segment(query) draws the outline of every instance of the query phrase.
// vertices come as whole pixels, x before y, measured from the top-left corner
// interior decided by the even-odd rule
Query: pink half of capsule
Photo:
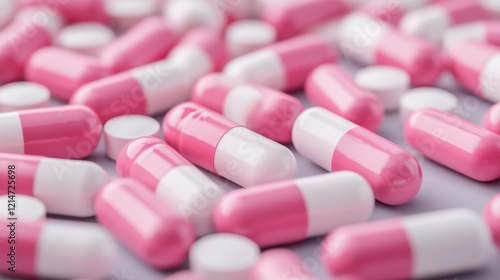
[[[497,247],[500,248],[500,195],[496,195],[491,199],[486,208],[484,214],[484,216],[492,234],[494,240]]]
[[[366,13],[373,17],[388,23],[395,26],[399,23],[401,19],[404,15],[412,10],[422,7],[428,4],[439,0],[433,0],[411,1],[401,1],[395,2],[391,0],[377,0],[373,1],[368,1],[364,3],[358,11]]]
[[[145,262],[152,266],[159,268],[173,268],[183,263],[187,258],[189,248],[195,239],[192,227],[178,212],[163,203],[143,186],[133,179],[118,179],[105,186],[96,198],[96,215],[97,221],[110,231],[113,235]]]
[[[134,68],[163,59],[168,53],[178,39],[178,35],[168,27],[163,19],[159,17],[150,17],[141,21],[106,47],[102,49],[99,56],[102,63],[111,70],[113,74]]]
[[[227,78],[219,74],[212,74],[204,77],[197,82],[192,93],[191,100],[222,114],[229,119],[239,124],[247,127],[251,130],[280,143],[289,143],[291,140],[291,131],[296,117],[304,110],[303,106],[297,98],[281,92],[268,88]]]
[[[88,21],[97,21],[102,23],[106,23],[109,21],[109,17],[104,8],[104,0],[91,0],[79,1],[69,0],[61,1],[33,0],[20,0],[21,7],[36,6],[42,6],[40,7],[48,12],[45,13],[51,13],[55,10],[62,14],[69,23]]]
[[[354,81],[351,75],[343,68],[339,65],[330,64],[326,64],[317,68],[310,74],[306,83],[305,93],[308,99],[317,105],[325,108],[351,121],[372,131],[376,131],[382,123],[385,111],[382,103],[373,93],[358,86]]]
[[[404,130],[406,140],[410,146],[427,157],[449,168],[478,181],[491,181],[500,178],[500,136],[450,113],[431,109],[426,109],[415,112],[407,119]]]
[[[92,81],[100,79],[108,75],[109,71],[95,58],[74,52],[54,47],[48,47],[39,50],[32,55],[26,66],[25,73],[26,80],[43,84],[49,88],[53,97],[66,101],[68,101],[75,91],[83,85]]]
[[[296,173],[296,161],[292,152],[287,148],[244,127],[238,125],[213,111],[191,102],[187,102],[179,105],[169,111],[163,120],[163,131],[168,144],[193,163],[214,173],[224,177],[242,186],[248,187],[256,185],[280,180],[293,178]]]
[[[102,125],[97,116],[93,111],[86,107],[82,106],[62,106],[39,109],[36,109],[0,114],[0,129],[5,132],[0,136],[0,152],[19,154],[41,155],[50,157],[80,159],[88,156],[93,152],[100,140],[102,129]]]
[[[500,134],[500,103],[497,103],[489,108],[484,117],[483,122],[483,126],[488,130],[493,132],[497,134]]]
[[[374,197],[370,186],[363,177],[353,172],[346,171],[344,172],[332,173],[300,179],[276,182],[249,189],[242,189],[231,192],[225,195],[216,207],[214,220],[218,232],[228,232],[245,236],[251,239],[262,247],[274,246],[303,240],[309,237],[327,234],[336,227],[347,224],[366,221],[371,215],[374,205]]]
[[[315,107],[306,110],[297,118],[292,133],[293,144],[299,153],[329,171],[339,171],[346,170],[353,171],[363,176],[370,184],[377,200],[390,205],[399,205],[410,201],[418,192],[422,183],[422,172],[418,161],[412,154],[398,146],[374,133],[322,108]]]
[[[251,274],[251,280],[265,280],[288,279],[313,280],[316,279],[313,275],[307,268],[305,264],[298,254],[292,250],[279,248],[281,249],[273,249],[263,252],[257,263],[255,264]]]
[[[316,35],[304,35],[279,42],[259,50],[255,51],[234,59],[227,64],[224,70],[224,75],[233,78],[280,90],[287,91],[295,90],[301,88],[304,84],[307,77],[312,70],[318,66],[325,63],[334,63],[337,59],[337,54],[334,48],[324,39]]]
[[[415,279],[430,278],[478,269],[486,265],[490,257],[492,243],[490,234],[482,218],[474,212],[467,209],[453,209],[436,212],[422,214],[395,219],[385,220],[361,224],[343,226],[326,237],[322,245],[322,259],[327,269],[335,276],[350,275],[364,279]]]

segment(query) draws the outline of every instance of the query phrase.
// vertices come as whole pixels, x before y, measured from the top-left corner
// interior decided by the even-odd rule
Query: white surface
[[[488,260],[492,255],[494,249],[489,231],[482,217],[476,213],[467,209],[454,209],[440,212],[433,212],[404,218],[403,223],[410,242],[410,246],[413,253],[413,276],[417,278],[432,277],[477,269],[485,266]]]
[[[180,34],[184,34],[193,29],[199,27],[209,28],[215,30],[221,30],[225,22],[222,11],[218,10],[217,2],[201,0],[170,0],[165,2],[163,11],[163,15],[169,25]]]
[[[60,47],[90,55],[98,55],[99,51],[113,41],[116,37],[113,31],[105,25],[95,22],[84,22],[65,26],[58,34],[55,43]]]
[[[223,115],[229,119],[240,125],[247,126],[250,114],[260,102],[262,98],[262,93],[258,90],[251,86],[236,86],[230,90],[224,102],[223,111]]]
[[[20,154],[24,154],[24,138],[21,121],[19,114],[15,112],[5,113],[0,114],[0,131],[3,131],[0,134],[0,152],[9,153]]]
[[[185,70],[185,72],[190,78],[190,83],[193,83],[200,78],[212,72],[215,67],[213,63],[212,58],[206,53],[204,49],[191,45],[181,45],[171,51],[167,59],[172,63]]]
[[[13,204],[10,200],[7,194],[0,196],[0,217],[16,217],[21,220],[37,221],[46,218],[46,210],[45,206],[41,201],[34,197],[20,194],[15,194],[15,201]],[[8,209],[10,208],[14,208],[14,214],[16,215],[10,216]]]
[[[457,109],[458,105],[458,101],[456,97],[448,91],[437,88],[421,87],[423,88],[415,88],[408,91],[401,97],[400,104],[400,114],[402,123],[404,123],[409,116],[414,112],[422,109],[431,108],[452,113]]]
[[[245,237],[233,234],[213,234],[200,239],[193,244],[190,250],[190,264],[193,270],[201,275],[206,276],[208,280],[249,280],[251,267],[256,263],[260,255],[260,248],[252,241]]]
[[[483,97],[492,102],[500,102],[500,84],[498,80],[498,74],[500,70],[500,53],[496,53],[493,57],[490,58],[483,68],[481,72],[479,77],[480,81],[481,92]]]
[[[50,92],[48,88],[38,83],[26,82],[13,82],[0,87],[0,113],[8,112],[48,107],[50,104]]]
[[[273,26],[263,21],[255,20],[242,20],[234,23],[229,26],[226,32],[226,43],[231,57],[237,57],[256,50],[273,43],[276,41],[277,37],[276,31]]]
[[[448,27],[452,25],[452,20],[447,11],[440,6],[436,5],[431,5],[413,11],[402,17],[400,24],[400,30],[404,33],[421,37],[434,42],[438,43],[441,41],[443,33]]]
[[[468,23],[449,28],[445,32],[443,36],[443,46],[445,49],[449,49],[458,43],[464,41],[469,40],[473,40],[477,41],[482,42],[486,41],[487,37],[487,30],[486,26],[484,22],[471,22],[473,23]]]
[[[162,1],[160,0],[104,0],[105,10],[112,20],[114,25],[121,29],[126,29],[131,27],[146,17],[156,15],[154,14],[159,14],[158,10]]]
[[[367,221],[371,215],[374,207],[375,201],[373,192],[367,181],[357,173],[346,171],[321,175],[297,180],[296,183],[302,194],[306,206],[308,219],[308,225],[307,236],[310,237],[327,234],[337,227],[342,225]]]

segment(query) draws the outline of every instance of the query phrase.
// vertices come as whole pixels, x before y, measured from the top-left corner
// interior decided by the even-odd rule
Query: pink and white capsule
[[[353,78],[342,66],[333,64],[325,64],[315,69],[309,76],[307,80],[305,89],[306,95],[310,101],[335,113],[344,118],[368,129],[375,132],[381,125],[384,118],[385,111],[384,106],[377,96],[371,92],[362,88],[356,84]]]
[[[20,0],[20,7],[26,7],[39,6],[47,16],[51,16],[54,10],[59,12],[69,23],[82,22],[95,21],[103,23],[107,23],[109,21],[109,17],[104,8],[104,2],[107,0],[87,0],[83,1],[65,0],[63,1],[59,0],[55,2],[54,1],[40,0]]]
[[[453,209],[399,218],[352,225],[347,225],[336,230],[323,241],[322,250],[322,259],[327,269],[335,276],[349,275],[363,279],[373,279],[375,274],[377,279],[415,279],[430,278],[478,269],[485,266],[489,260],[493,246],[490,234],[483,219],[473,211],[466,209]]]
[[[59,279],[90,278],[95,278],[99,279],[108,277],[114,263],[116,255],[116,247],[113,238],[100,226],[88,223],[52,220],[28,221],[21,219],[15,222],[14,229],[3,225],[1,230],[0,241],[5,245],[0,247],[0,254],[9,261],[2,261],[0,267],[0,273],[15,277],[23,276],[28,277]],[[15,244],[8,245],[8,237],[15,234]],[[9,263],[12,257],[8,255],[15,252],[13,263]],[[8,270],[11,265],[15,265],[15,272]],[[15,246],[15,251],[11,251],[11,246]]]
[[[443,36],[443,44],[446,49],[450,49],[454,46],[460,42],[470,40],[487,43],[493,45],[500,46],[500,20],[487,20],[483,21],[478,21],[464,24],[453,27],[446,30]]]
[[[276,89],[286,91],[295,90],[303,87],[308,74],[315,68],[320,65],[326,63],[332,63],[336,61],[337,57],[335,49],[324,39],[316,35],[304,35],[273,44],[269,46],[234,59],[226,65],[223,72],[228,77],[265,86]]]
[[[0,136],[0,152],[6,153],[40,155],[44,156],[61,158],[78,159],[84,158],[88,156],[93,152],[100,140],[102,129],[102,125],[97,116],[93,111],[86,107],[82,106],[61,106],[47,108],[26,110],[17,112],[4,113],[0,114],[0,130],[4,132]]]
[[[187,258],[189,248],[195,239],[191,224],[186,220],[175,210],[162,203],[157,197],[138,182],[132,179],[118,179],[107,184],[98,195],[95,204],[97,221],[110,231],[120,241],[140,258],[150,265],[160,269],[173,268],[183,263]]]
[[[379,20],[366,14],[356,12],[345,17],[341,24],[338,45],[344,55],[359,63],[366,65],[387,65],[397,67],[403,69],[410,75],[412,84],[416,86],[424,86],[434,84],[440,76],[443,70],[443,60],[440,49],[435,45],[423,39],[403,34],[386,23]],[[405,53],[400,51],[405,49]]]
[[[484,117],[483,122],[483,126],[488,130],[493,132],[497,134],[500,134],[500,103],[497,103],[489,108]]]
[[[158,198],[177,210],[191,221],[198,236],[214,233],[212,218],[215,205],[225,192],[222,188],[217,185],[203,173],[171,147],[161,140],[151,137],[144,137],[130,142],[121,151],[117,160],[117,174],[121,177],[133,178],[155,193]]]
[[[202,105],[217,112],[222,114],[230,120],[247,127],[251,130],[267,137],[279,143],[287,143],[291,142],[291,132],[295,119],[304,109],[300,101],[296,98],[288,94],[264,87],[227,78],[219,74],[212,74],[202,78],[196,83],[191,96],[192,101]]]
[[[227,232],[242,235],[251,239],[261,247],[267,247],[300,241],[310,237],[327,234],[337,227],[342,225],[367,221],[371,214],[374,206],[374,196],[370,186],[364,178],[353,172],[346,171],[335,173],[330,173],[306,178],[283,181],[257,186],[255,188],[235,190],[225,195],[216,207],[214,222],[218,232]]]
[[[287,148],[244,127],[240,126],[211,110],[191,102],[187,102],[179,105],[169,111],[163,120],[163,130],[166,141],[170,145],[188,160],[201,167],[226,178],[242,186],[247,187],[292,178],[296,176],[296,161],[292,152]]]
[[[251,280],[265,280],[288,279],[313,280],[316,279],[310,271],[305,267],[305,263],[297,253],[288,249],[278,248],[280,249],[273,249],[263,252],[257,263],[255,264],[251,274]]]
[[[491,181],[500,178],[500,141],[500,135],[489,131],[450,113],[440,111],[433,109],[424,109],[414,113],[407,119],[404,130],[405,139],[411,147],[427,157],[449,168],[478,181]]]
[[[372,187],[376,199],[386,204],[393,205],[403,204],[411,200],[418,192],[422,183],[422,172],[419,164],[415,157],[407,151],[374,133],[322,108],[314,107],[304,111],[296,120],[292,133],[293,144],[297,151],[304,156],[330,172],[346,170],[354,171],[364,177]]]
[[[484,213],[484,217],[487,223],[492,234],[494,240],[497,247],[500,248],[500,195],[496,195],[491,199],[486,208]]]

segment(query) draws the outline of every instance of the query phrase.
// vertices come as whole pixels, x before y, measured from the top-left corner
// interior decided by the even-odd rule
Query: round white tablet
[[[243,280],[248,280],[250,276],[250,270],[258,260],[260,255],[260,249],[253,241],[245,237],[239,235],[222,233],[205,236],[194,243],[190,250],[190,265],[191,269],[201,276],[205,276],[209,279],[228,280],[238,279]]]
[[[256,50],[276,42],[276,31],[274,27],[265,22],[257,20],[240,20],[242,21],[237,21],[229,26],[226,33],[226,42],[229,52],[232,57],[237,57]]]
[[[141,20],[145,18],[159,13],[161,0],[105,0],[105,9],[112,19],[115,26],[122,30],[127,29],[131,27]]]
[[[399,106],[399,100],[404,92],[408,90],[410,86],[410,77],[405,71],[395,67],[387,66],[371,66],[364,68],[357,72],[354,77],[355,82],[361,87],[373,92],[377,96],[378,96],[387,111],[396,110]]]
[[[9,197],[8,195],[4,195],[0,196],[0,217],[16,217],[22,220],[37,221],[46,218],[46,207],[41,201],[36,198],[25,195],[17,194],[13,197]],[[11,199],[14,198],[14,201]]]
[[[110,28],[103,24],[91,22],[83,22],[85,23],[80,23],[69,25],[63,28],[59,33],[56,40],[56,44],[61,47],[91,55],[97,55],[101,49],[110,43],[115,39],[115,34]]]
[[[414,112],[422,109],[431,108],[448,112],[453,112],[457,108],[458,104],[458,100],[454,95],[447,91],[437,88],[425,87],[408,90],[403,96],[400,101],[400,114],[403,124],[409,116]]]
[[[116,160],[117,157],[122,148],[129,142],[141,137],[150,136],[159,137],[160,125],[158,121],[148,116],[140,115],[126,115],[113,118],[106,122],[104,127],[106,152],[109,158]]]
[[[14,82],[0,87],[0,113],[7,112],[48,107],[50,104],[50,92],[48,88],[38,83],[26,82]]]

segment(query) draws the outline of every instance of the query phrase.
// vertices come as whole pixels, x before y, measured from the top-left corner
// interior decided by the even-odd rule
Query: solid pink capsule
[[[370,184],[378,201],[391,205],[399,205],[410,201],[418,192],[422,183],[422,171],[416,158],[409,152],[372,132],[322,108],[316,107],[305,110],[297,119],[292,132],[292,138],[294,146],[298,152],[330,172],[346,170],[354,171],[364,177]]]
[[[325,39],[316,35],[304,35],[273,44],[269,46],[234,59],[226,65],[223,72],[226,76],[284,91],[297,90],[303,86],[307,77],[312,70],[318,66],[325,63],[334,63],[337,59],[337,54],[335,48],[330,45]]]
[[[240,126],[211,110],[191,102],[187,102],[179,105],[169,111],[163,121],[163,132],[167,143],[175,149],[188,160],[201,167],[226,178],[242,186],[247,187],[270,182],[293,178],[296,173],[296,161],[292,152],[287,148],[244,127]]]
[[[500,194],[493,197],[488,204],[485,210],[484,215],[486,221],[489,227],[496,245],[499,249],[500,247]]]
[[[57,11],[63,15],[66,20],[70,23],[86,21],[97,21],[102,23],[106,23],[109,21],[109,17],[104,8],[104,0],[87,0],[83,1],[73,0],[59,0],[55,1],[39,0],[19,0],[21,7],[38,6],[49,13]]]
[[[425,156],[455,171],[479,181],[491,181],[500,178],[500,136],[452,114],[445,112],[432,109],[425,109],[414,113],[407,119],[404,130],[406,140],[410,146]]]
[[[189,248],[195,239],[191,224],[186,220],[175,210],[161,202],[157,197],[138,182],[132,179],[119,179],[107,184],[98,195],[95,203],[97,221],[106,228],[129,249],[149,265],[162,269],[172,268],[182,264],[187,258]]]
[[[25,73],[26,80],[42,84],[49,88],[53,97],[66,101],[70,99],[74,92],[83,85],[92,81],[100,79],[108,75],[109,71],[96,58],[59,48],[53,47],[48,47],[39,50],[32,55],[26,66]]]
[[[383,121],[385,112],[383,103],[371,92],[358,86],[354,81],[351,75],[340,65],[326,64],[315,69],[309,76],[306,82],[305,92],[308,99],[317,105],[325,108],[335,113],[344,118],[368,129],[375,132],[381,125]]]
[[[88,156],[93,152],[100,140],[102,129],[102,125],[97,116],[93,111],[84,106],[60,106],[40,109],[25,110],[18,112],[4,113],[0,114],[0,128],[3,132],[0,138],[0,152],[8,153],[21,154],[39,155],[51,157],[73,159],[80,159]]]
[[[204,77],[197,82],[192,92],[191,100],[217,112],[222,114],[229,119],[239,124],[247,127],[251,130],[280,143],[289,143],[291,140],[291,132],[295,119],[304,109],[300,101],[296,98],[287,94],[268,88],[227,78],[219,74],[212,74]]]
[[[279,248],[280,249],[273,249],[263,252],[251,272],[251,280],[265,280],[288,279],[311,280],[316,279],[310,271],[305,266],[304,262],[297,253],[291,250]]]
[[[497,103],[489,108],[484,117],[483,122],[483,126],[488,130],[493,132],[497,134],[500,134],[500,103]]]

